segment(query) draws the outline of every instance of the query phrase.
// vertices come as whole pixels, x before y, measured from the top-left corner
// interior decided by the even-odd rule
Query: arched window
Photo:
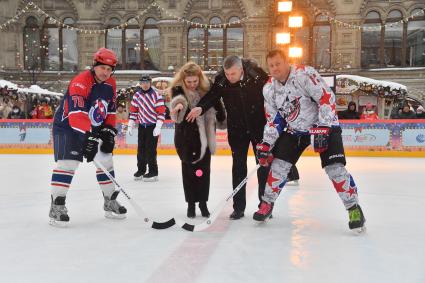
[[[362,25],[361,46],[361,66],[365,68],[369,68],[378,67],[380,64],[380,56],[381,58],[380,45],[381,31],[382,23],[380,14],[374,11],[370,11],[366,16],[364,24]]]
[[[143,68],[145,69],[158,70],[160,66],[160,35],[159,30],[157,26],[157,21],[153,18],[148,18],[145,22],[143,29],[143,44],[142,42],[143,50]]]
[[[201,66],[201,68],[205,69],[205,65],[204,54],[206,49],[205,46],[205,29],[201,26],[202,20],[201,18],[195,18],[190,21],[193,23],[189,29],[188,34],[188,61],[192,61]]]
[[[40,53],[41,46],[40,41],[40,30],[36,17],[31,16],[26,19],[26,23],[24,29],[24,68],[28,70],[36,70],[41,68],[40,61],[41,56]]]
[[[141,48],[140,29],[138,21],[134,18],[132,18],[127,21],[127,24],[125,30],[125,40],[124,44],[125,48],[125,63],[126,69],[134,69],[132,70],[140,69],[141,65],[140,66],[141,60]]]
[[[384,42],[384,60],[385,66],[390,67],[396,67],[402,65],[402,54],[403,32],[403,23],[399,21],[403,19],[402,13],[397,10],[392,10],[388,15],[386,22]]]
[[[331,28],[327,17],[321,14],[316,17],[315,22],[313,28],[313,63],[316,68],[321,69],[326,68],[330,68],[331,62],[331,44],[330,46],[331,38]]]
[[[226,41],[225,51],[227,54],[227,56],[231,55],[235,55],[241,57],[243,57],[243,43],[244,37],[243,28],[240,22],[240,21],[239,17],[231,17],[229,20],[230,25],[227,29],[226,35],[227,35],[225,39]]]
[[[122,64],[123,60],[122,51],[123,43],[122,45],[123,37],[123,32],[120,28],[115,28],[120,25],[120,20],[117,18],[111,18],[108,22],[107,27],[108,29],[106,33],[106,47],[112,50],[116,53],[118,61],[116,68],[117,69],[122,69]],[[110,29],[113,28],[115,29]]]
[[[67,25],[67,28],[62,29],[62,44],[63,46],[61,56],[62,54],[63,70],[68,71],[74,71],[74,72],[78,70],[78,51],[77,36],[77,32],[71,28],[75,23],[72,18],[64,18],[64,24]]]
[[[219,25],[222,23],[221,19],[217,17],[212,17],[209,23],[213,27],[208,29],[208,39],[207,44],[208,52],[208,65],[209,69],[217,70],[222,64],[223,60],[223,28],[219,27],[214,27],[214,25]]]
[[[60,50],[59,33],[59,29],[54,20],[50,18],[47,18],[43,26],[43,35],[41,41],[42,59],[43,57],[42,64],[42,68],[49,71],[60,70],[60,60],[59,56]]]
[[[421,9],[416,9],[411,12],[411,19],[408,23],[407,32],[407,54],[406,58],[408,66],[425,66],[425,20],[424,11]]]

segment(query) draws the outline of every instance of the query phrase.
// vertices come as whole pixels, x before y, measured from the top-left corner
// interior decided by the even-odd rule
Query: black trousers
[[[274,147],[272,151],[274,157],[284,160],[294,165],[295,165],[304,151],[310,144],[310,135],[297,136],[286,132],[283,132],[277,140]],[[320,153],[321,162],[322,168],[332,164],[339,163],[346,165],[346,162],[342,138],[342,131],[340,127],[332,127],[330,133],[328,143],[328,149],[324,152]]]
[[[184,162],[182,162],[182,173],[183,185],[186,203],[195,202],[208,201],[210,184],[211,154],[207,147],[204,158],[195,164]],[[199,170],[203,174],[200,176],[196,176],[196,171]]]
[[[155,128],[155,124],[149,125],[147,126],[139,124],[138,131],[138,139],[137,162],[137,166],[139,171],[146,172],[146,168],[148,164],[149,169],[149,173],[153,173],[158,175],[157,154],[157,149],[158,137],[153,137],[153,129]]]
[[[292,181],[299,180],[299,173],[297,167],[294,165],[293,165],[290,170],[287,177],[287,181]]]
[[[235,135],[229,132],[228,140],[231,148],[233,164],[232,165],[232,180],[233,188],[237,187],[246,176],[247,174],[247,158],[249,146],[250,142],[256,154],[256,146],[257,142],[253,139],[247,133]],[[258,188],[258,198],[261,203],[261,198],[264,193],[265,187],[266,182],[270,167],[261,167],[257,170]],[[237,194],[233,197],[233,206],[234,210],[240,211],[244,212],[246,205],[246,185],[244,185]],[[256,158],[256,164],[258,161]]]

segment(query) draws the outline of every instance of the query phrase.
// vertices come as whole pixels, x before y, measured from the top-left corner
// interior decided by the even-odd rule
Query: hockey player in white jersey
[[[321,163],[349,214],[349,228],[361,232],[363,228],[365,219],[358,202],[357,188],[352,177],[345,167],[346,162],[342,140],[341,131],[335,109],[335,95],[315,69],[309,66],[291,65],[287,62],[285,54],[279,50],[272,50],[266,57],[268,67],[271,77],[263,89],[264,100],[267,123],[264,128],[263,142],[257,145],[257,155],[261,165],[266,166],[272,164],[260,209],[252,217],[258,221],[263,221],[270,217],[274,203],[285,184],[288,173],[293,165],[295,165],[304,150],[312,143],[315,151],[320,153]]]

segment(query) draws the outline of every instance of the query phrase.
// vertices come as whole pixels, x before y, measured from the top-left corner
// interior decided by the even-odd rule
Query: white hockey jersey
[[[290,73],[285,84],[271,77],[263,89],[264,102],[267,121],[264,130],[263,141],[273,146],[280,134],[283,130],[296,134],[308,134],[310,128],[315,125],[330,127],[339,125],[338,118],[335,109],[335,95],[316,70],[312,67],[299,65],[291,65],[290,69]]]

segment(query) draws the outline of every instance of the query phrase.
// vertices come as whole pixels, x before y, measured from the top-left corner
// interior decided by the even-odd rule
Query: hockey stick
[[[175,219],[171,218],[170,220],[163,222],[156,222],[151,220],[146,214],[140,206],[130,197],[116,180],[104,166],[100,161],[96,161],[96,157],[93,161],[95,165],[101,169],[116,186],[124,195],[127,199],[136,212],[140,217],[143,217],[145,223],[149,224],[151,228],[156,229],[166,229],[175,225],[176,223]]]
[[[207,219],[201,223],[194,225],[186,223],[185,222],[182,226],[180,223],[176,223],[182,228],[185,230],[192,232],[196,232],[201,231],[207,228],[213,224],[220,213],[229,200],[233,198],[239,191],[247,182],[250,177],[261,167],[258,163],[255,168],[253,168],[241,182],[232,192],[230,195],[223,199],[215,209],[208,219]]]

